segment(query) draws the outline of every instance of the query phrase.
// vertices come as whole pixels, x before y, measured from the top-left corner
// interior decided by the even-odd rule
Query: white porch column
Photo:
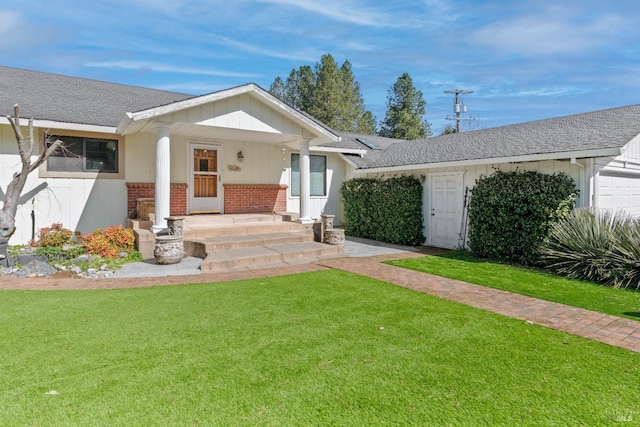
[[[156,122],[157,135],[158,137],[156,148],[156,163],[155,186],[155,219],[151,231],[157,233],[167,228],[166,220],[164,218],[169,216],[170,210],[170,139],[169,134],[170,124],[166,123]]]
[[[299,199],[300,205],[300,215],[298,221],[302,223],[308,223],[312,222],[312,218],[310,216],[310,174],[309,139],[303,139],[300,143],[300,148],[299,167],[300,171],[299,175],[300,179],[300,195]]]

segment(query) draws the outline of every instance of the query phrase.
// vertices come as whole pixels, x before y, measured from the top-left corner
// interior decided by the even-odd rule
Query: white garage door
[[[628,213],[635,216],[640,216],[640,176],[627,174],[622,174],[600,173],[598,180],[598,202],[597,206],[600,208],[616,210],[623,210]]]

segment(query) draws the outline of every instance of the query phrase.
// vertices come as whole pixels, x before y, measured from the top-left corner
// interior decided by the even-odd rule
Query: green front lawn
[[[0,294],[0,379],[0,425],[79,426],[187,425],[260,426],[493,425],[617,425],[617,421],[640,420],[640,355],[349,273],[331,270],[311,273],[228,283],[100,291],[5,291]]]
[[[640,291],[611,288],[592,282],[574,280],[532,269],[505,264],[501,264],[475,258],[465,251],[453,251],[442,255],[392,261],[387,263],[397,266],[476,284],[582,308],[632,319],[640,321]]]

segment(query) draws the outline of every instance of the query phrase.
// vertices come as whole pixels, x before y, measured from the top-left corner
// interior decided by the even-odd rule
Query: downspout
[[[580,174],[580,197],[582,200],[582,207],[588,207],[590,203],[589,204],[591,189],[589,184],[589,192],[585,191],[587,184],[587,171],[586,166],[578,162],[576,158],[572,157],[570,160],[571,164],[576,166],[581,169]]]

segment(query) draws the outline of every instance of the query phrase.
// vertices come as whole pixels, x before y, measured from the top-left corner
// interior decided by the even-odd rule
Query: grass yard
[[[441,255],[386,262],[389,264],[480,285],[521,294],[542,299],[636,320],[640,320],[640,291],[610,288],[593,282],[574,280],[532,269],[491,262],[473,257],[465,251],[454,251]]]
[[[640,421],[640,354],[597,343],[345,272],[329,271],[228,283],[101,291],[5,291],[0,293],[1,396],[0,425],[81,426],[186,425],[259,426],[525,425],[618,425],[622,421]]]

